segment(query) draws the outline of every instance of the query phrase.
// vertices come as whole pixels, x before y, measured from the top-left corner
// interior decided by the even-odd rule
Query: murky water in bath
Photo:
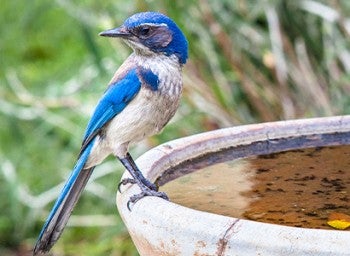
[[[166,192],[172,201],[187,207],[228,216],[237,217],[258,221],[299,227],[331,229],[327,224],[328,215],[334,212],[350,214],[350,146],[333,146],[289,151],[240,159],[212,165],[180,177],[162,186],[161,190]]]

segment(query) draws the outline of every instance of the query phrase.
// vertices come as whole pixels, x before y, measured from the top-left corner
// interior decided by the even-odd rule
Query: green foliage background
[[[184,70],[184,93],[181,106],[176,116],[162,133],[135,146],[132,150],[133,155],[137,156],[154,146],[171,139],[218,128],[248,123],[297,118],[350,114],[350,39],[350,2],[345,0],[300,0],[291,1],[275,0],[170,1],[76,0],[34,1],[6,0],[1,2],[0,15],[0,192],[0,255],[29,255],[39,230],[74,163],[89,116],[115,70],[131,52],[120,41],[98,37],[98,32],[120,25],[125,18],[136,12],[150,10],[163,12],[173,18],[183,30],[190,43],[190,59]],[[71,219],[69,227],[53,250],[53,255],[138,255],[118,214],[114,202],[117,185],[123,170],[120,164],[111,157],[96,170]]]

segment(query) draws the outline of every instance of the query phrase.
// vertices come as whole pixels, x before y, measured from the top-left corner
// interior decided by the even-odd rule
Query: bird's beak
[[[111,37],[129,38],[131,35],[131,34],[125,27],[121,26],[116,28],[107,30],[100,33],[99,34],[100,36]]]

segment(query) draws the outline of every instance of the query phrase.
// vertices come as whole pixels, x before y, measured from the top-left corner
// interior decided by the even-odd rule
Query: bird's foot
[[[166,193],[157,191],[150,189],[147,187],[148,188],[143,188],[141,193],[135,195],[130,197],[130,198],[127,204],[127,208],[131,211],[130,204],[134,204],[141,199],[147,196],[154,196],[162,198],[166,200],[169,200],[168,195],[167,197]]]
[[[121,189],[120,189],[122,185],[133,184],[139,183],[134,179],[132,178],[124,178],[118,185],[118,191],[121,192]],[[149,180],[145,179],[141,179],[140,182],[144,185],[151,190],[156,191],[158,191],[158,187],[157,185],[150,182]]]

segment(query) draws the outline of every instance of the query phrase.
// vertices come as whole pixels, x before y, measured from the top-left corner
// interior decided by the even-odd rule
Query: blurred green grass
[[[114,71],[130,53],[130,49],[118,41],[97,37],[100,31],[117,26],[132,13],[149,10],[161,11],[174,19],[183,30],[190,43],[190,59],[184,69],[184,93],[180,109],[175,117],[161,134],[148,139],[132,148],[132,155],[138,156],[150,148],[168,140],[209,130],[240,124],[308,117],[350,114],[350,16],[350,1],[275,0],[255,1],[243,0],[201,1],[133,1],[109,0],[103,1],[59,0],[53,1],[37,0],[30,2],[14,0],[3,2],[0,11],[0,28],[2,36],[0,42],[0,196],[0,255],[28,255],[44,220],[66,177],[73,166],[89,116]],[[138,255],[118,214],[114,202],[116,186],[124,169],[112,157],[96,170],[93,179],[78,204],[69,227],[53,250],[55,255]]]

